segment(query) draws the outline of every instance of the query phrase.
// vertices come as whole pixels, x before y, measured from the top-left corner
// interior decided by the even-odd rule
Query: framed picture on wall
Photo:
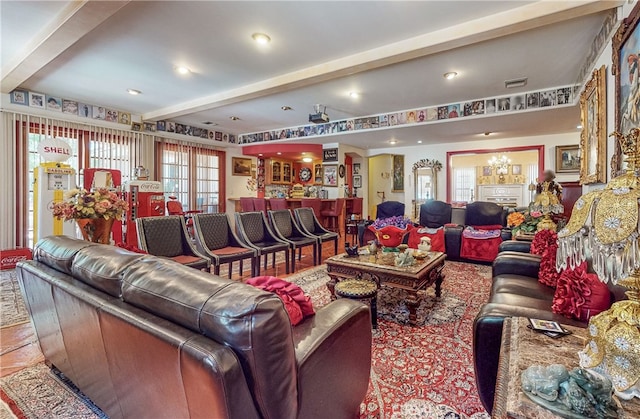
[[[40,93],[33,92],[29,92],[29,106],[31,107],[43,109],[45,108],[45,95]]]
[[[580,184],[606,183],[606,143],[607,139],[606,128],[606,71],[604,66],[594,71],[591,78],[587,83],[581,95],[580,100],[582,129],[580,143],[581,154],[580,165]]]
[[[522,173],[522,165],[520,164],[513,164],[515,165],[511,165],[511,174],[514,175],[521,175]]]
[[[251,171],[252,161],[250,158],[232,157],[232,176],[251,176]]]
[[[492,174],[492,167],[490,166],[483,166],[482,169],[482,176],[491,176]]]
[[[361,164],[359,163],[354,163],[353,166],[353,175],[357,175],[360,174],[361,166]]]
[[[638,89],[638,80],[637,75],[639,62],[638,55],[638,46],[640,42],[640,26],[638,22],[640,18],[640,2],[634,6],[629,16],[623,20],[612,41],[612,73],[615,77],[615,131],[619,132],[624,135],[628,134],[630,129],[640,125],[640,116],[638,110],[640,106],[640,97],[637,93]],[[619,145],[616,140],[614,154],[611,161],[612,176],[617,176],[623,169],[623,155]]]
[[[362,186],[362,176],[360,175],[354,175],[353,178],[353,188],[361,188]]]
[[[392,159],[393,177],[392,192],[404,192],[404,179],[405,181],[404,172],[404,155],[393,155]]]
[[[572,145],[556,146],[556,160],[555,169],[556,173],[578,173],[580,169],[580,164],[581,156],[579,144]]]
[[[21,90],[13,90],[10,95],[10,99],[11,103],[16,104],[23,105],[27,105],[29,104],[28,100],[29,94],[27,91]]]
[[[338,178],[337,165],[323,165],[323,186],[337,186]]]

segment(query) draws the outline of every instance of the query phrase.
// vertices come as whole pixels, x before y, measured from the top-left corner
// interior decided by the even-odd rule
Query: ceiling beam
[[[2,79],[0,83],[0,90],[4,93],[8,93],[15,89],[39,71],[83,37],[102,23],[127,4],[130,1],[70,1],[65,8],[30,41],[17,56],[13,58],[7,66],[2,68]]]
[[[158,120],[174,118],[189,114],[242,102],[292,90],[383,67],[517,33],[614,8],[622,4],[624,0],[608,1],[593,0],[575,1],[547,1],[543,0],[502,12],[365,51],[243,86],[149,112],[143,115],[143,120]]]

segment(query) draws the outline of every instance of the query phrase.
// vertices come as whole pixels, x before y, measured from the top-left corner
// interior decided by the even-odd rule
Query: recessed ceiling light
[[[287,111],[292,110],[292,107],[288,106],[284,105],[286,106],[282,106],[281,108],[283,111]]]
[[[263,153],[259,153],[258,156],[261,157],[263,156]]]
[[[486,132],[482,135],[487,136],[488,136],[492,134],[492,132]]]
[[[418,140],[417,142],[418,144],[422,144],[424,142],[422,140]]]
[[[577,129],[581,129],[584,127],[581,125],[577,125],[576,127]]]
[[[459,74],[456,72],[446,72],[448,73],[444,73],[444,75],[443,75],[445,79],[450,80],[456,77]]]
[[[354,99],[358,98],[360,96],[358,92],[353,91],[349,93],[349,96]]]
[[[397,141],[394,139],[393,139],[389,141],[389,144],[393,145],[397,144]]]
[[[310,157],[304,157],[302,160],[303,162],[308,163],[312,162],[314,160]]]
[[[127,92],[132,95],[139,95],[143,93],[139,90],[129,88],[128,90],[127,88]]]
[[[191,71],[188,67],[182,66],[177,66],[175,69],[179,74],[186,75],[190,73],[191,73]]]
[[[230,119],[234,121],[240,120],[240,118],[236,116],[230,116]]]
[[[277,152],[277,155],[282,155],[282,152]]]
[[[254,33],[252,36],[253,40],[257,42],[258,44],[265,45],[269,43],[270,43],[271,39],[267,34],[261,33]]]

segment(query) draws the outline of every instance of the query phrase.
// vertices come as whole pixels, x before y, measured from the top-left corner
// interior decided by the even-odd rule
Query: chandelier
[[[499,177],[498,179],[499,183],[504,183],[505,179],[505,175],[508,174],[508,168],[511,162],[511,160],[505,154],[500,157],[494,156],[488,160],[488,164],[494,169],[496,173]]]

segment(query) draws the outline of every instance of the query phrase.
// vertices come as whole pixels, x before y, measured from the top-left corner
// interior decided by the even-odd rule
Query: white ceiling
[[[603,22],[605,7],[615,7],[617,2],[593,5],[591,1],[501,1],[347,2],[306,1],[294,2],[217,2],[195,1],[172,2],[139,1],[126,4],[51,61],[44,64],[20,85],[27,89],[148,115],[201,98],[238,89],[295,71],[303,74],[309,68],[395,43],[415,44],[414,59],[404,58],[391,65],[353,66],[348,75],[297,83],[283,88],[257,90],[260,94],[243,100],[239,95],[228,104],[212,103],[211,109],[184,113],[175,120],[196,126],[205,121],[217,122],[220,129],[236,134],[304,124],[314,103],[327,105],[330,118],[337,119],[566,85],[574,82],[592,41]],[[574,108],[458,121],[343,136],[339,141],[367,147],[369,142],[385,142],[391,137],[410,142],[420,139],[468,140],[467,136],[486,131],[530,135],[574,130],[579,112]],[[38,36],[38,29],[55,19],[69,2],[0,2],[2,65],[22,53],[29,40]],[[468,40],[443,52],[422,53],[419,37],[433,32],[433,38],[447,37],[453,46],[457,42],[451,29],[477,28],[477,41]],[[544,24],[544,19],[519,17],[520,8],[557,8],[560,12],[544,12],[549,16],[563,16],[563,22]],[[524,19],[518,26],[505,22],[495,32],[487,29],[486,19],[503,16]],[[529,84],[523,89],[505,91],[504,80],[528,76]],[[250,40],[253,32],[268,32],[273,42],[263,49]],[[177,76],[173,67],[184,64],[194,71],[188,77]],[[449,82],[441,76],[446,71],[458,71],[459,77]],[[140,89],[144,94],[135,97],[125,93],[127,88]],[[347,92],[358,91],[362,96],[354,101]],[[282,105],[292,106],[294,111],[282,112]],[[241,117],[241,121],[229,121],[232,114]],[[336,141],[336,137],[323,137],[322,141]]]

